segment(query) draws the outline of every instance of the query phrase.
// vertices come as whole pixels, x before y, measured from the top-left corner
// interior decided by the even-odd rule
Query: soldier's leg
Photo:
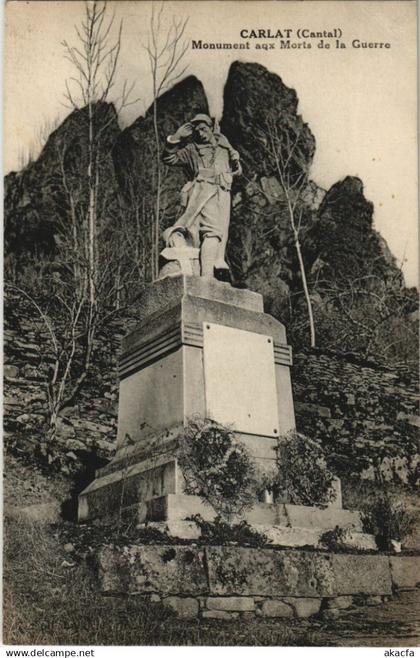
[[[200,254],[201,276],[214,278],[214,267],[217,259],[220,241],[219,237],[213,236],[208,236],[204,235],[201,247]]]

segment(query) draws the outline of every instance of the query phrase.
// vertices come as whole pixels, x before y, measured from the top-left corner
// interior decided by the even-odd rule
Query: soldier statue
[[[214,277],[217,270],[219,279],[225,280],[229,274],[229,269],[225,259],[225,254],[230,218],[231,189],[233,177],[242,173],[238,152],[232,148],[226,137],[215,128],[212,120],[207,114],[197,114],[191,121],[181,126],[174,134],[169,136],[163,156],[164,162],[171,166],[181,166],[186,170],[189,180],[181,191],[181,204],[183,211],[173,226],[166,229],[163,234],[167,248],[161,254],[167,259],[172,247],[175,254],[192,247],[199,248],[200,274],[204,277]],[[191,270],[183,273],[193,273]]]

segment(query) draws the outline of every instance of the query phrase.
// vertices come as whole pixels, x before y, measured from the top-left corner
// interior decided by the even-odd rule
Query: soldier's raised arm
[[[193,133],[193,126],[189,122],[181,126],[173,135],[169,135],[167,138],[165,149],[163,153],[163,161],[169,165],[177,165],[188,164],[189,161],[188,152],[185,141]]]

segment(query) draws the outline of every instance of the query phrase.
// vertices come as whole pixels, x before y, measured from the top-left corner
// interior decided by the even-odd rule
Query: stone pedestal
[[[232,426],[256,460],[266,464],[274,460],[277,438],[295,426],[290,374],[292,357],[284,326],[272,317],[264,313],[262,296],[252,291],[232,288],[229,284],[193,276],[169,277],[150,285],[142,299],[138,326],[123,341],[119,372],[120,385],[117,451],[111,463],[97,472],[95,481],[79,496],[79,519],[84,520],[112,515],[123,505],[124,510],[133,513],[137,521],[168,519],[177,499],[176,514],[178,519],[192,507],[196,513],[206,509],[199,500],[188,501],[183,492],[183,479],[176,458],[176,447],[183,428],[191,417],[206,417]]]

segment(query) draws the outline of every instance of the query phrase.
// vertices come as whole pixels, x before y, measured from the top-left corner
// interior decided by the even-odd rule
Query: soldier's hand
[[[242,173],[242,168],[241,164],[239,160],[234,160],[232,163],[232,174],[235,175],[241,175]]]
[[[175,138],[179,140],[184,139],[192,135],[193,131],[193,125],[190,123],[186,123],[179,128],[178,129],[174,135]]]

